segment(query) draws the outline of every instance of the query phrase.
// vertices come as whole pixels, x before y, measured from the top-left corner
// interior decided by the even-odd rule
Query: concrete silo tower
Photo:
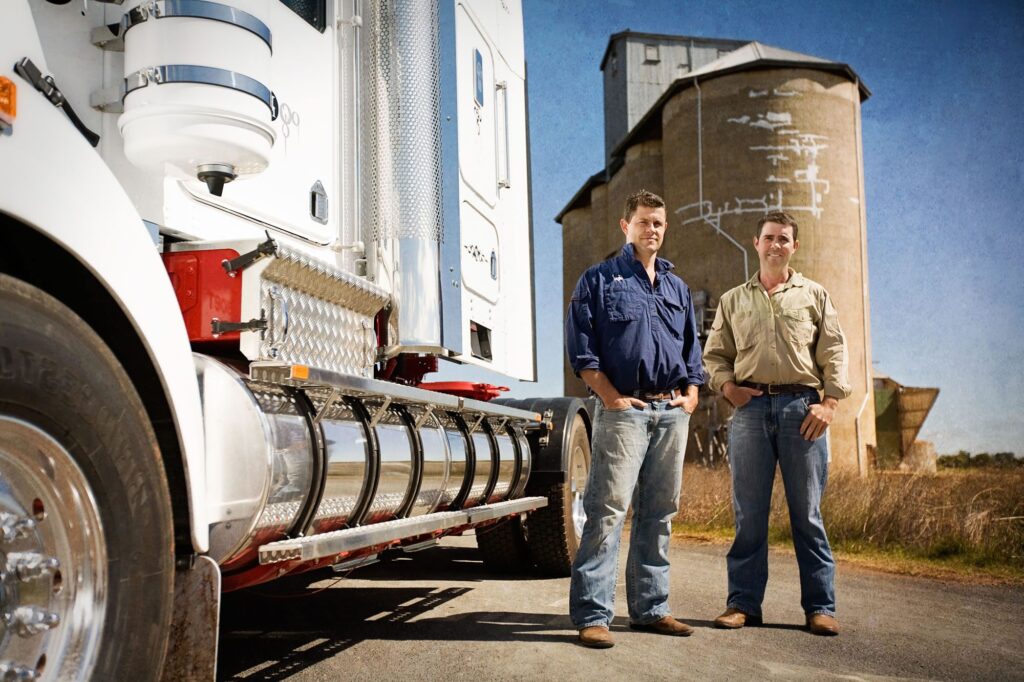
[[[829,436],[833,461],[841,467],[865,470],[875,438],[872,384],[860,105],[870,94],[849,66],[751,42],[675,80],[613,149],[605,173],[588,180],[589,206],[580,192],[559,216],[565,228],[566,282],[583,272],[578,261],[603,259],[608,253],[586,254],[575,240],[587,213],[595,215],[598,190],[604,188],[606,223],[590,223],[591,243],[601,243],[604,252],[616,238],[600,239],[597,234],[618,229],[612,220],[625,195],[642,185],[661,193],[666,200],[670,226],[663,255],[671,261],[693,290],[706,292],[712,308],[723,292],[749,278],[759,267],[752,241],[759,217],[772,209],[790,212],[800,224],[799,247],[791,266],[830,290],[847,338],[852,396],[841,402]],[[661,167],[657,181],[647,181],[656,165]],[[575,389],[575,380],[567,380],[567,391]]]

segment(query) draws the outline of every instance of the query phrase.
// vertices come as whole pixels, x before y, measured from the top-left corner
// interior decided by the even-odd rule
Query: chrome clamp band
[[[136,90],[152,84],[177,83],[190,83],[220,86],[239,91],[255,97],[264,103],[270,111],[272,120],[276,120],[279,112],[278,101],[275,94],[264,84],[248,76],[232,71],[211,67],[192,65],[161,65],[138,70],[125,78],[125,96]]]
[[[133,26],[147,21],[151,18],[184,17],[214,20],[234,25],[251,32],[264,41],[272,52],[272,34],[270,28],[258,18],[242,10],[226,5],[206,0],[147,0],[129,11],[121,18],[121,37]]]

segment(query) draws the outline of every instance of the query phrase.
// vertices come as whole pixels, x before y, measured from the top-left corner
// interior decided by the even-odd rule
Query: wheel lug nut
[[[39,553],[31,552],[18,552],[8,554],[8,571],[13,572],[22,582],[28,582],[51,575],[59,568],[59,560]]]
[[[7,661],[0,661],[0,682],[20,682],[38,679],[38,672],[34,669]]]
[[[0,540],[6,543],[14,542],[14,540],[25,536],[34,530],[36,526],[36,521],[28,517],[22,517],[6,512],[0,512]]]
[[[21,606],[3,614],[3,619],[8,629],[12,629],[22,637],[29,637],[53,628],[58,624],[60,619],[58,614],[50,612],[35,606]]]

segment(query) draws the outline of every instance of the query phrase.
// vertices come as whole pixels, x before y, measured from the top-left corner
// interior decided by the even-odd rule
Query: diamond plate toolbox
[[[250,298],[258,303],[258,310],[253,308],[254,317],[266,319],[266,329],[260,334],[243,335],[240,349],[250,361],[270,361],[306,365],[357,376],[371,376],[376,357],[376,339],[373,322],[375,314],[389,302],[389,296],[385,290],[363,279],[313,259],[305,254],[279,245],[275,254],[264,259],[243,274],[243,310],[249,309]]]
[[[249,360],[305,365],[350,375],[371,377],[376,359],[377,342],[374,330],[374,317],[391,299],[386,289],[276,241],[239,240],[227,242],[185,242],[173,244],[165,262],[187,321],[192,314],[189,336],[193,342],[238,343],[240,352]],[[207,277],[186,277],[197,268],[196,263],[206,263]]]

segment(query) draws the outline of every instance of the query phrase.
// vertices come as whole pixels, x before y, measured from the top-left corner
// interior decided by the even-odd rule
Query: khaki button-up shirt
[[[728,381],[739,383],[746,381],[767,384],[802,384],[822,390],[825,395],[840,399],[850,395],[845,341],[836,310],[826,290],[820,285],[791,270],[791,278],[770,296],[759,281],[759,271],[747,282],[726,292],[721,298],[712,329],[706,343],[703,357],[712,388],[719,392]]]

